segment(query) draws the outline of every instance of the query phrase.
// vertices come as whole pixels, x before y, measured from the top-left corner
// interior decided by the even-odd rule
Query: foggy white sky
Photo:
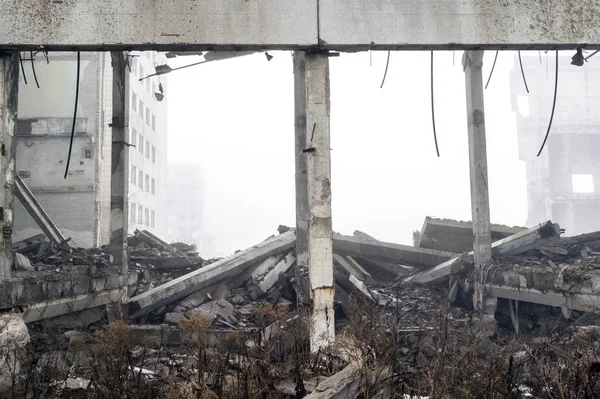
[[[333,224],[336,231],[350,234],[358,228],[382,240],[412,245],[412,231],[420,230],[425,215],[466,220],[471,219],[464,79],[461,63],[462,52],[456,52],[454,67],[452,52],[435,52],[435,93],[436,121],[441,158],[436,158],[430,116],[429,52],[393,52],[384,89],[380,89],[387,52],[373,52],[371,67],[368,52],[331,57],[331,123]],[[275,57],[268,63],[263,53],[206,64],[170,73],[167,94],[169,103],[168,152],[169,162],[197,162],[203,167],[205,196],[204,233],[215,238],[219,256],[254,245],[273,233],[279,224],[295,225],[293,77],[291,52],[270,52]],[[509,75],[513,60],[512,52],[502,52],[485,97],[491,213],[493,223],[524,225],[527,215],[525,164],[518,159],[516,119],[511,109]],[[197,57],[181,57],[169,63],[177,66],[199,61]],[[484,81],[491,66],[494,52],[487,52],[484,59]]]

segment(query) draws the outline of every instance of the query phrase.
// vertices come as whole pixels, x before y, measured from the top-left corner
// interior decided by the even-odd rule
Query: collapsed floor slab
[[[275,254],[289,250],[294,246],[296,238],[295,231],[289,231],[257,245],[216,262],[206,267],[199,269],[131,298],[127,301],[130,318],[137,318],[205,287],[226,278],[231,277],[257,262],[262,261]]]
[[[341,255],[372,259],[378,261],[396,263],[404,265],[425,268],[432,267],[457,256],[456,253],[415,247],[379,241],[365,240],[360,238],[340,235],[334,235],[333,242],[333,251]]]
[[[497,241],[492,244],[492,253],[494,257],[499,257],[519,255],[544,244],[549,243],[558,239],[560,234],[560,226],[549,221],[546,222],[515,234],[501,240]],[[416,274],[404,279],[404,283],[437,283],[445,281],[451,273],[453,266],[459,263],[472,264],[473,252],[470,252],[467,257],[462,260],[459,256],[448,260],[428,270]]]

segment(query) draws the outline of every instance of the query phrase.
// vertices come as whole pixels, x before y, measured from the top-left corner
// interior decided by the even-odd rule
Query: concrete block
[[[19,253],[14,253],[15,270],[24,271],[34,271],[34,267],[32,265],[30,260],[26,256]]]

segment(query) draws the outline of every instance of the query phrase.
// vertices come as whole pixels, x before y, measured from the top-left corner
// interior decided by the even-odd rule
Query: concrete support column
[[[294,85],[295,105],[295,177],[296,199],[296,269],[298,286],[304,296],[309,296],[308,289],[304,289],[303,276],[308,268],[308,226],[309,214],[308,197],[307,174],[307,159],[306,155],[303,151],[306,147],[306,122],[307,101],[306,94],[306,67],[305,52],[297,51],[293,54]]]
[[[127,54],[122,52],[111,52],[113,74],[112,97],[113,101],[111,126],[112,130],[111,191],[110,240],[111,251],[115,264],[120,264],[122,273],[126,274],[128,270],[127,243],[128,223],[129,151],[127,140],[128,134],[129,108],[128,103],[130,87],[129,82],[129,66]]]
[[[10,278],[13,261],[12,244],[14,194],[15,188],[15,166],[16,144],[15,136],[17,116],[19,72],[19,57],[17,52],[0,52],[0,152],[0,225],[2,229],[0,236],[0,282],[5,281]]]
[[[325,53],[296,53],[294,57],[296,108],[296,150],[297,220],[299,245],[298,258],[302,258],[305,251],[309,274],[311,309],[311,351],[315,352],[333,342],[335,337],[333,303],[334,294],[332,232],[331,193],[330,122],[329,58]],[[306,248],[304,242],[306,236]]]
[[[474,245],[475,278],[474,285],[475,290],[473,299],[475,309],[480,310],[486,315],[494,316],[497,298],[485,297],[482,284],[484,277],[483,267],[492,260],[490,214],[488,184],[487,162],[483,84],[482,75],[482,69],[483,51],[466,51],[463,56],[463,67],[465,73],[468,126],[469,158],[472,214],[473,228],[475,238]]]

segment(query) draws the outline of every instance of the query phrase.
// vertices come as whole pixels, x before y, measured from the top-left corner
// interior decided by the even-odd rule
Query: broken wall
[[[100,207],[101,198],[99,194],[100,166],[102,162],[110,164],[110,156],[104,158],[100,152],[100,145],[105,142],[103,135],[106,131],[98,129],[102,115],[100,100],[102,55],[97,53],[81,53],[80,82],[76,125],[68,177],[64,179],[64,173],[68,155],[74,106],[75,102],[77,65],[75,52],[65,53],[51,53],[47,61],[41,53],[35,56],[35,71],[40,87],[36,85],[30,61],[25,61],[19,89],[19,118],[17,124],[17,146],[16,167],[19,174],[54,221],[59,225],[66,236],[72,238],[74,245],[90,247],[101,244],[100,226],[98,221],[104,219]],[[19,202],[15,200],[14,236],[16,240],[39,234],[40,230]],[[30,56],[23,52],[23,57]],[[28,80],[25,85],[24,75]]]

